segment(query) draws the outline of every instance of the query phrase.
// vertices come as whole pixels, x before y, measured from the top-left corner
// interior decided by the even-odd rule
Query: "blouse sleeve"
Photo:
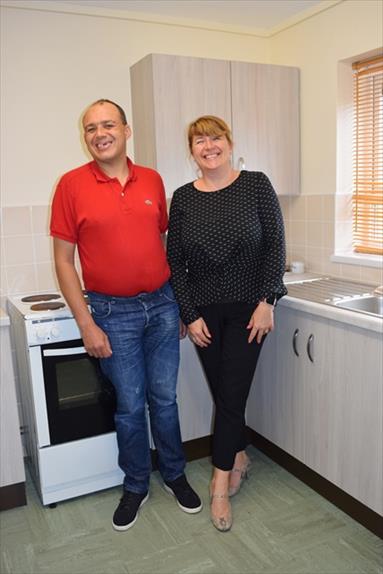
[[[261,222],[263,239],[263,245],[260,260],[260,298],[276,297],[278,299],[288,292],[283,282],[283,278],[285,270],[286,252],[284,226],[283,219],[278,199],[271,182],[265,174],[259,172],[258,190],[259,188],[258,199],[259,218]]]
[[[187,271],[187,261],[183,247],[182,236],[183,219],[182,196],[180,191],[176,190],[170,206],[168,234],[167,239],[167,255],[171,273],[170,281],[178,304],[180,309],[180,315],[183,322],[187,325],[198,319],[201,315],[193,304],[190,293]]]

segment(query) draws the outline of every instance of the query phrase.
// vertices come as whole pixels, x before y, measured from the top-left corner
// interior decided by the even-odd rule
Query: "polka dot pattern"
[[[256,305],[264,297],[280,297],[287,293],[283,280],[285,265],[285,244],[283,220],[277,196],[267,176],[260,172],[241,171],[239,176],[229,187],[213,192],[202,192],[197,190],[191,182],[177,189],[174,193],[170,209],[167,249],[169,263],[172,273],[171,282],[180,310],[182,320],[188,325],[200,317],[198,306],[221,302],[244,302]]]

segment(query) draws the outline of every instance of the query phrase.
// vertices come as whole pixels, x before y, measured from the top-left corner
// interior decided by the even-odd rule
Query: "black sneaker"
[[[133,526],[137,519],[139,508],[149,499],[149,493],[143,494],[134,493],[130,491],[125,491],[113,516],[113,529],[120,531],[124,531]]]
[[[179,507],[184,511],[191,514],[199,512],[202,508],[202,504],[201,500],[197,494],[188,483],[185,475],[183,474],[175,480],[170,482],[164,482],[164,489],[175,497]]]

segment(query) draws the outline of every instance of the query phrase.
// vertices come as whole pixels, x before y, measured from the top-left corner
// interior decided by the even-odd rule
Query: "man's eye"
[[[93,133],[95,131],[95,127],[87,127],[85,131],[87,132],[85,133]]]
[[[113,123],[107,123],[106,125],[105,123],[105,128],[107,129],[111,129],[115,127],[115,124]]]

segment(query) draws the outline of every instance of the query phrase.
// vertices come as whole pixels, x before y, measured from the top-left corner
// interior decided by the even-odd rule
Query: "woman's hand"
[[[257,306],[253,313],[247,326],[247,329],[250,329],[250,334],[248,340],[250,344],[256,336],[257,343],[261,342],[263,336],[274,329],[274,315],[273,317],[274,306],[262,301]]]
[[[206,347],[210,344],[211,340],[211,336],[207,326],[205,322],[201,316],[200,318],[193,322],[188,325],[188,335],[192,342],[198,346],[202,347]]]
[[[180,339],[184,339],[186,337],[187,333],[187,327],[180,318],[179,325],[179,337]]]

